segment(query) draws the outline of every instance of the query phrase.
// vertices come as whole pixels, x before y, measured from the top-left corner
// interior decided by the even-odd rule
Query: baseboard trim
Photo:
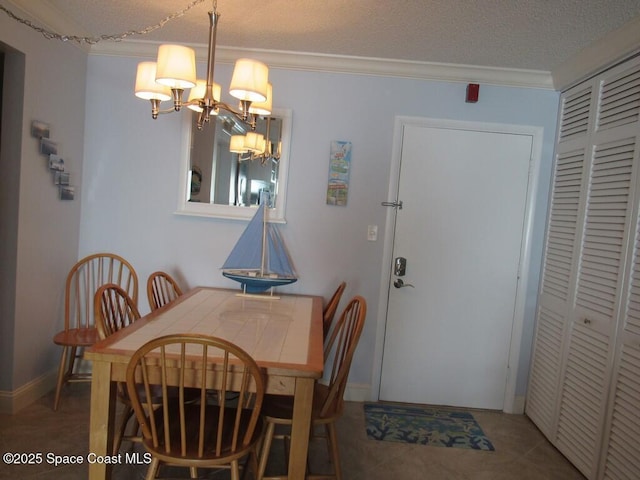
[[[521,415],[524,414],[525,404],[526,397],[523,395],[516,395],[513,402],[512,407],[513,408],[509,411],[505,410],[504,413]]]
[[[0,414],[14,414],[34,402],[54,389],[57,381],[57,372],[53,371],[43,375],[12,391],[0,391]]]
[[[378,399],[371,396],[371,385],[367,384],[347,384],[345,391],[344,398],[346,401],[361,402],[378,401]],[[520,415],[524,414],[526,397],[523,395],[516,395],[509,410],[505,409],[503,413]]]
[[[346,401],[361,402],[371,401],[371,385],[367,384],[347,384],[345,391],[344,398]]]

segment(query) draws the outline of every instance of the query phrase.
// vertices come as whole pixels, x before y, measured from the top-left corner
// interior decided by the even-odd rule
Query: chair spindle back
[[[329,392],[321,408],[319,416],[322,418],[342,411],[344,403],[343,397],[351,364],[364,324],[367,309],[366,300],[360,296],[355,296],[346,306],[328,340],[325,349],[325,359],[331,358],[331,366],[329,382]]]
[[[254,434],[258,425],[265,387],[262,372],[253,359],[239,347],[222,339],[198,335],[180,334],[161,337],[150,341],[141,347],[131,358],[126,372],[127,388],[137,418],[141,425],[145,444],[155,454],[166,460],[170,457],[186,461],[239,456],[244,454],[243,449],[255,441]],[[155,396],[152,391],[153,385],[159,385],[162,399],[160,408],[156,408],[140,395],[142,389],[147,400]],[[217,391],[218,406],[211,410],[207,391]],[[193,395],[185,395],[185,389],[199,389],[199,400],[193,404]],[[228,400],[226,394],[231,391],[239,393],[238,401],[234,403]],[[186,369],[197,372],[190,378],[185,378]],[[167,394],[173,388],[173,395]],[[192,403],[187,404],[187,396]]]
[[[129,295],[135,304],[137,304],[138,292],[138,280],[136,272],[128,261],[118,255],[107,253],[99,253],[85,257],[76,264],[69,273],[67,277],[65,293],[65,329],[76,328],[91,328],[95,327],[94,306],[94,297],[97,290],[103,285],[111,283],[118,285]]]
[[[157,309],[173,301],[178,297],[182,295],[182,291],[175,279],[165,272],[158,271],[151,274],[147,281],[147,294],[150,307],[152,311]]]

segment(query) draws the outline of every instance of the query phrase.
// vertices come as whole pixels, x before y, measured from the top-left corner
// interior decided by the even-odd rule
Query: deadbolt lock
[[[397,276],[404,276],[406,273],[406,258],[402,257],[397,257],[394,262],[394,275]]]

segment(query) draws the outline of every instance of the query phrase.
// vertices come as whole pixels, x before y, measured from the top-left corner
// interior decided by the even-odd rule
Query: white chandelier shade
[[[229,148],[230,152],[242,154],[247,152],[248,150],[244,145],[245,139],[245,135],[232,135],[230,138],[230,146]]]
[[[272,84],[267,82],[267,91],[266,100],[262,102],[255,101],[251,103],[249,108],[249,112],[253,114],[265,116],[270,115],[272,111]]]
[[[261,134],[254,132],[248,132],[244,135],[233,135],[230,137],[229,150],[232,153],[236,153],[241,154],[250,153],[252,156],[247,158],[251,159],[261,157],[271,153],[267,149],[267,139]]]
[[[171,88],[156,82],[156,62],[142,62],[138,64],[135,87],[135,95],[140,98],[147,100],[153,100],[166,101],[171,99]]]
[[[195,51],[187,46],[164,44],[158,48],[157,63],[156,82],[174,89],[182,89],[191,88],[196,85],[196,68]]]
[[[265,63],[245,58],[241,58],[236,61],[230,86],[229,94],[242,101],[257,102],[265,102],[267,98],[268,68]]]
[[[246,132],[244,146],[248,151],[255,153],[264,153],[265,147],[265,140],[264,135],[254,132]]]

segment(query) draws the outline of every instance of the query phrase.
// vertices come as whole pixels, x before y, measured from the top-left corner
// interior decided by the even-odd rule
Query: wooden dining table
[[[138,348],[151,339],[170,334],[193,333],[218,337],[231,341],[248,352],[265,371],[266,393],[294,396],[294,406],[288,474],[291,480],[301,480],[305,477],[314,384],[323,374],[322,296],[280,295],[278,299],[268,296],[240,296],[237,290],[203,287],[198,287],[186,293],[173,302],[147,315],[85,351],[85,358],[93,362],[91,393],[89,453],[92,459],[106,459],[89,463],[89,480],[110,479],[116,396],[116,382],[125,381],[126,367],[132,355]],[[114,463],[129,461],[130,457],[120,456]]]

